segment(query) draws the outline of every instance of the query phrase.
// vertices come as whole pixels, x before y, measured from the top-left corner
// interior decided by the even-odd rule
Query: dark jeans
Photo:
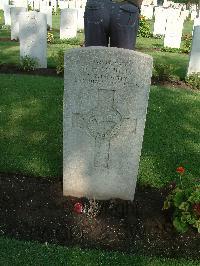
[[[134,49],[135,47],[136,39],[139,23],[139,8],[134,5],[127,2],[123,3],[115,3],[110,0],[88,0],[86,5],[84,18],[85,28],[85,46],[108,46],[109,40],[110,37],[110,46],[119,48]]]

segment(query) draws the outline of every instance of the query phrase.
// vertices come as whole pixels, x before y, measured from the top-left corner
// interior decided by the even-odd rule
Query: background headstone
[[[19,21],[20,15],[24,15],[21,13],[26,12],[26,8],[24,7],[11,7],[11,12],[10,10],[11,14],[11,40],[17,40],[19,37]]]
[[[195,26],[194,29],[193,34],[192,45],[190,54],[190,58],[189,63],[188,70],[187,74],[189,75],[193,73],[200,73],[200,40],[200,24],[199,26]]]
[[[63,9],[61,10],[60,23],[60,39],[65,39],[72,38],[77,36],[78,22],[78,13],[77,9],[71,9],[67,8],[69,9]]]
[[[19,21],[19,28],[20,34],[19,32],[20,46],[20,55],[21,57],[28,56],[31,58],[36,58],[39,64],[39,68],[46,68],[47,66],[47,26],[46,15],[35,11],[32,11],[30,12],[23,13],[23,16],[20,16]]]
[[[12,5],[4,5],[4,17],[5,25],[7,25],[11,26],[11,15],[10,11],[11,7],[15,7]]]
[[[52,28],[52,7],[48,6],[41,6],[40,8],[40,12],[46,15],[47,17],[47,24],[50,28],[51,30]]]
[[[63,128],[64,132],[63,145],[63,186],[64,195],[102,199],[120,198],[126,200],[133,200],[136,184],[144,130],[152,71],[152,57],[144,54],[126,49],[101,47],[75,48],[65,54],[65,71],[64,80],[65,84],[64,97],[64,105]]]
[[[181,42],[182,32],[183,28],[183,24],[184,20],[180,17],[178,15],[174,14],[175,15],[168,16],[167,22],[166,24],[166,28],[164,41],[164,45],[165,47],[176,48],[180,48]]]

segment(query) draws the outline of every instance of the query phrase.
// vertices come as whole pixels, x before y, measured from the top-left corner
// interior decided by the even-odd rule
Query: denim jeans
[[[108,46],[110,39],[110,47],[115,47],[129,49],[135,49],[136,38],[139,24],[139,8],[136,6],[127,2],[121,3],[115,3],[110,0],[88,0],[86,4],[85,12],[84,16],[85,32],[85,46]]]

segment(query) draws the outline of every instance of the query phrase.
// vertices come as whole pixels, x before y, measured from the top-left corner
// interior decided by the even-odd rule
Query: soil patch
[[[181,234],[177,233],[171,224],[170,217],[170,213],[161,211],[164,198],[169,191],[165,188],[161,190],[145,187],[137,186],[134,202],[120,200],[98,201],[100,211],[96,216],[88,215],[88,212],[80,214],[75,213],[73,209],[76,202],[80,202],[86,206],[85,209],[89,208],[87,199],[83,198],[79,199],[71,197],[63,197],[62,192],[62,184],[60,181],[52,182],[47,179],[29,177],[22,175],[12,174],[14,175],[0,174],[0,235],[11,237],[22,240],[34,240],[44,243],[52,243],[67,246],[78,246],[84,248],[99,248],[109,250],[117,250],[132,253],[137,253],[175,258],[181,257],[197,259],[200,258],[200,236],[195,229],[191,229],[185,234]]]
[[[1,64],[0,67],[0,73],[5,74],[21,74],[45,76],[51,76],[62,77],[62,75],[58,75],[55,68],[40,68],[35,70],[27,71],[20,69],[19,66],[18,66],[11,64]]]

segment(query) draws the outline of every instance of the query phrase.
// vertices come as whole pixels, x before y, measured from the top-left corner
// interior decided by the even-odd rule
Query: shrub
[[[194,73],[190,75],[188,75],[185,79],[186,83],[192,87],[194,89],[200,90],[200,73]]]
[[[54,55],[54,60],[56,64],[56,70],[57,74],[63,74],[64,72],[64,50],[60,49],[57,53],[58,54]]]
[[[177,171],[179,176],[177,180],[173,181],[174,187],[166,198],[163,205],[163,210],[172,209],[173,213],[172,220],[173,224],[177,231],[181,233],[185,233],[190,227],[196,228],[199,234],[200,232],[200,185],[199,180],[193,180],[193,182],[189,181],[187,178],[183,179],[184,172],[179,172]],[[184,169],[182,166],[176,169]]]
[[[152,36],[150,29],[150,25],[149,24],[144,16],[140,16],[139,24],[138,35],[139,36],[148,38]]]
[[[177,53],[181,53],[182,51],[182,50],[178,48],[164,47],[160,49],[162,50],[160,51],[166,52]]]
[[[190,34],[187,34],[183,35],[182,39],[183,43],[183,46],[182,51],[186,53],[189,53],[191,49],[192,37],[192,35]]]
[[[173,66],[171,65],[164,64],[160,63],[154,63],[153,74],[153,78],[158,81],[160,82],[165,81],[171,81],[178,80],[179,78],[173,74],[174,70]]]
[[[25,57],[21,57],[20,60],[20,68],[23,70],[28,71],[35,70],[37,68],[39,64],[37,59],[36,58],[32,58],[28,56],[23,56]]]
[[[30,6],[32,5],[28,5],[28,11],[33,11],[32,7]]]
[[[54,43],[54,35],[52,33],[48,32],[47,35],[47,43],[51,44]]]

